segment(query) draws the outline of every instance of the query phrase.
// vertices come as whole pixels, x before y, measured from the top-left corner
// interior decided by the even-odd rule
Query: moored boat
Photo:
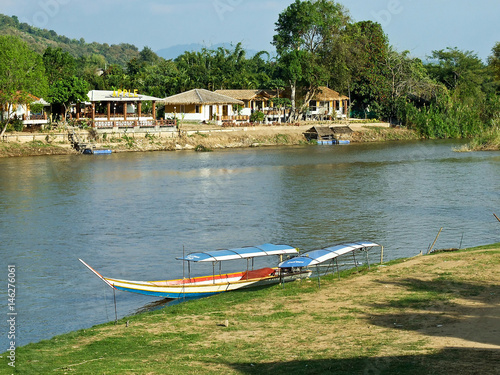
[[[134,281],[105,277],[81,259],[80,261],[110,287],[119,290],[167,298],[187,298],[202,297],[239,289],[279,283],[309,277],[312,271],[305,269],[294,271],[281,269],[277,267],[267,267],[253,270],[253,260],[258,257],[278,255],[281,260],[284,255],[295,255],[299,253],[296,248],[285,245],[264,244],[258,246],[200,252],[194,252],[177,259],[188,263],[188,277],[170,280],[144,281]],[[247,259],[247,267],[244,271],[229,273],[215,272],[215,265],[225,261],[236,260]],[[204,263],[211,262],[213,266],[213,274],[208,276],[191,277],[191,262],[200,262]]]
[[[111,154],[113,150],[109,149],[99,149],[89,148],[85,148],[82,152],[82,154],[92,154],[96,155],[105,154]]]
[[[305,252],[296,257],[281,262],[277,267],[288,272],[292,270],[298,272],[309,267],[318,266],[322,263],[330,262],[333,271],[333,265],[334,261],[337,268],[337,272],[339,271],[338,262],[338,257],[345,255],[353,255],[354,264],[357,268],[358,262],[355,256],[356,252],[361,252],[365,254],[368,266],[369,266],[368,255],[368,251],[375,247],[381,247],[381,260],[382,262],[383,250],[383,246],[370,241],[358,241],[330,246],[324,248]]]

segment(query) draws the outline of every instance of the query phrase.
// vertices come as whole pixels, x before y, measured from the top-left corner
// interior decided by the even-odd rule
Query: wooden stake
[[[434,241],[431,246],[427,252],[427,254],[429,254],[434,246],[443,228],[444,227],[441,227]]]
[[[115,326],[117,323],[117,312],[116,295],[116,288],[113,288],[114,301],[115,315]]]

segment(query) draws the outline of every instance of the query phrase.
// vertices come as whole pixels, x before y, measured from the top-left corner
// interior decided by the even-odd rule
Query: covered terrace
[[[349,103],[349,99],[347,96],[341,95],[336,91],[324,86],[320,86],[316,94],[309,103],[309,110],[312,117],[319,120],[331,118],[338,118],[339,119],[347,117],[347,112]]]
[[[243,101],[224,95],[204,89],[193,89],[188,91],[168,97],[163,100],[165,104],[165,116],[174,118],[178,115],[182,116],[186,120],[202,122],[208,122],[213,120],[220,125],[225,122],[232,122],[236,120],[237,113],[233,106],[244,105]]]
[[[150,128],[158,126],[175,126],[175,120],[156,120],[156,102],[163,99],[140,94],[135,90],[91,90],[88,94],[89,101],[82,106],[82,103],[77,104],[75,116],[77,120],[90,119],[93,128]]]

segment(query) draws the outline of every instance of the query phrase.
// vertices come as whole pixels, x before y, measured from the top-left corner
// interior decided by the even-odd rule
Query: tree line
[[[83,99],[89,89],[134,88],[147,95],[164,97],[195,88],[215,89],[255,89],[262,88],[289,91],[291,99],[291,121],[306,113],[310,101],[321,86],[327,86],[350,97],[351,113],[360,118],[376,118],[415,129],[423,136],[431,138],[470,137],[500,124],[500,42],[493,46],[491,55],[485,63],[473,52],[450,47],[432,52],[426,62],[411,56],[408,51],[397,51],[391,45],[380,24],[370,21],[353,22],[347,9],[332,0],[297,0],[279,14],[272,43],[277,53],[274,57],[264,51],[248,57],[241,44],[198,51],[187,51],[172,60],[165,60],[146,47],[124,64],[110,63],[103,55],[93,54],[75,57],[60,48],[47,47],[42,55],[32,51],[18,37],[0,36],[0,103],[6,104],[15,97],[22,101],[23,93],[30,93],[68,108],[69,104]]]

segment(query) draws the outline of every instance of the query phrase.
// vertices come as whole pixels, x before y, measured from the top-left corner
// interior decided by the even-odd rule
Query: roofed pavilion
[[[338,117],[343,117],[347,116],[348,105],[349,99],[347,96],[341,95],[336,91],[324,86],[320,86],[317,92],[310,102],[310,108],[311,112],[316,114],[323,115],[335,115]]]
[[[82,115],[80,105],[77,105],[76,118],[80,119],[83,117],[91,119],[94,127],[130,127],[146,125],[150,122],[153,124],[156,120],[156,102],[163,99],[141,94],[136,90],[90,90],[87,95],[90,103]],[[143,102],[150,102],[153,104],[149,107],[150,113],[143,113]]]
[[[209,121],[215,118],[219,122],[229,120],[234,116],[233,105],[243,105],[242,101],[231,97],[204,89],[194,89],[171,96],[163,99],[165,106],[165,113],[175,117],[177,114],[181,114],[188,120],[205,121]]]

